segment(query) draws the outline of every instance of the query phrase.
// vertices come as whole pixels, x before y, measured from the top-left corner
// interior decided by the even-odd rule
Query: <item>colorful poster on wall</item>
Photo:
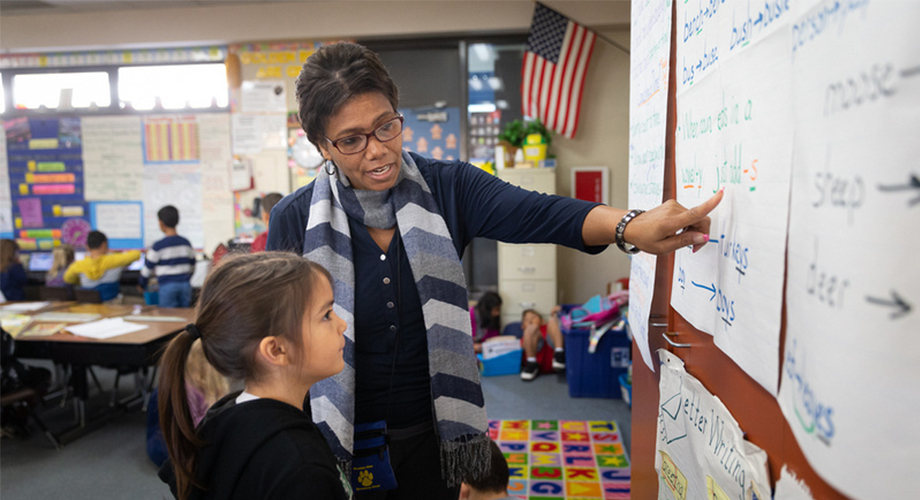
[[[671,16],[672,0],[652,0],[632,3],[631,18],[630,96],[629,185],[629,208],[648,210],[661,204],[663,200],[664,170],[664,154],[666,142],[667,102],[669,81]],[[651,370],[655,370],[649,346],[649,322],[656,278],[657,256],[642,252],[631,257],[629,323],[630,331],[645,363]]]
[[[144,118],[144,160],[145,164],[170,163],[196,163],[200,160],[198,128],[197,118],[193,115],[157,116]]]
[[[87,222],[86,205],[84,198],[81,124],[79,118],[35,118],[21,117],[5,121],[6,142],[12,225],[12,232],[22,251],[49,250],[63,242],[82,246],[85,242]]]
[[[460,115],[459,108],[433,108],[425,110],[405,109],[398,110],[404,117],[403,140],[403,147],[422,156],[447,161],[456,160],[460,158],[459,142],[460,138]]]
[[[658,429],[655,466],[659,481],[658,500],[727,500],[732,499],[767,500],[772,499],[766,452],[744,438],[744,433],[724,404],[704,387],[701,382],[686,371],[682,360],[666,350],[659,350],[660,370]]]

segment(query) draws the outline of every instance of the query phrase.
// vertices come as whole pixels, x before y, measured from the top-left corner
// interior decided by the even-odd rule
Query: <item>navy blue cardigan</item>
[[[432,419],[426,332],[419,298],[404,250],[398,238],[394,238],[387,252],[381,251],[362,224],[350,220],[355,270],[356,423],[363,423],[386,419],[391,430],[409,427]],[[604,250],[606,246],[585,247],[581,235],[585,216],[596,204],[564,197],[541,194],[514,186],[467,163],[432,160],[410,153],[429,186],[452,237],[459,259],[473,237],[484,237],[510,243],[554,243],[594,254]],[[283,199],[273,208],[266,249],[303,253],[304,239],[313,187],[311,183]]]

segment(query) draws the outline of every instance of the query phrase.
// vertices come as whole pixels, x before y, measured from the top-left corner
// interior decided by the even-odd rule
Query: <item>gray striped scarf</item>
[[[313,385],[310,391],[313,418],[340,461],[347,465],[352,458],[354,417],[355,363],[354,328],[355,277],[349,217],[375,228],[385,229],[397,226],[405,248],[421,301],[427,333],[428,357],[432,397],[440,445],[442,476],[451,487],[470,477],[480,477],[488,472],[490,448],[486,416],[478,371],[473,352],[465,279],[450,233],[427,184],[410,155],[403,151],[401,169],[396,184],[387,191],[354,190],[341,172],[331,176],[321,167],[314,185],[304,243],[304,257],[325,266],[334,278],[335,312],[348,323],[344,353],[345,367],[341,373]]]

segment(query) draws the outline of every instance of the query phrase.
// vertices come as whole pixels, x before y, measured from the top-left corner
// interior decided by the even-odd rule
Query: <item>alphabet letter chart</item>
[[[695,254],[686,248],[676,252],[671,306],[698,329],[714,335],[714,343],[771,394],[777,394],[779,340],[781,320],[792,145],[791,69],[791,0],[772,0],[757,3],[744,0],[690,0],[677,3],[677,93],[676,174],[677,201],[686,207],[696,206],[724,188],[724,200],[711,215],[710,243]]]
[[[920,165],[920,30],[920,3],[864,0],[811,2],[794,17],[790,55],[793,67],[795,132],[786,296],[787,322],[779,404],[807,460],[826,481],[854,499],[903,498],[915,496],[920,437],[920,390],[916,385],[920,377],[920,236]]]

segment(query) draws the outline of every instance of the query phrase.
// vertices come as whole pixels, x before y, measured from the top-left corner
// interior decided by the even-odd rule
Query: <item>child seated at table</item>
[[[171,342],[161,360],[159,387],[160,422],[171,460],[161,468],[160,475],[179,499],[321,498],[326,499],[351,499],[351,485],[318,428],[301,408],[309,389],[316,382],[342,371],[346,323],[333,312],[332,280],[326,269],[292,253],[267,252],[225,257],[206,279],[197,307],[197,319]],[[193,423],[187,392],[187,361],[194,342],[198,339],[209,362],[225,377],[244,381],[244,390],[227,395],[211,407],[196,430]]]
[[[551,312],[549,323],[545,323],[542,316],[536,311],[532,309],[525,310],[522,314],[522,345],[526,358],[525,365],[520,374],[523,381],[533,381],[541,372],[560,371],[565,370],[565,359],[564,342],[559,324],[558,315],[561,308],[556,305]],[[552,348],[546,341],[547,335],[553,343]]]
[[[0,289],[5,301],[25,300],[25,293],[24,288],[28,278],[24,268],[20,260],[18,244],[14,240],[8,239],[0,240]]]
[[[81,288],[99,291],[102,302],[108,301],[117,297],[120,289],[119,283],[124,268],[141,257],[141,253],[135,250],[118,253],[109,253],[108,240],[104,233],[94,230],[87,235],[87,247],[90,253],[87,257],[70,265],[64,275],[64,282],[75,285],[79,284]]]
[[[64,287],[69,285],[64,280],[64,276],[68,268],[75,260],[75,252],[73,247],[67,244],[63,244],[54,248],[52,252],[52,265],[47,273],[45,281],[46,286],[53,287]]]

